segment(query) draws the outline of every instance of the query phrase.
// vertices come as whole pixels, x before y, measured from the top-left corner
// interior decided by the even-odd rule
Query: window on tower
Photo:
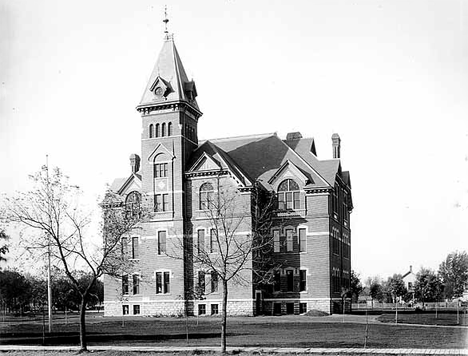
[[[168,136],[172,136],[173,132],[172,131],[172,124],[173,123],[169,122],[167,128],[167,132],[168,130],[167,134]]]
[[[161,128],[161,137],[162,137],[166,136],[166,123],[162,123]]]
[[[160,125],[158,122],[155,126],[155,137],[159,137],[160,135]]]
[[[290,179],[286,179],[279,185],[278,190],[278,208],[281,210],[291,210],[300,209],[300,193],[298,184],[294,180]]]
[[[156,178],[167,177],[168,169],[168,163],[161,163],[159,164],[154,164],[154,177]]]
[[[157,212],[162,212],[169,211],[169,195],[167,194],[157,194],[155,195],[154,206],[154,211]]]
[[[149,138],[153,138],[154,128],[153,129],[153,124],[150,124],[149,127]]]

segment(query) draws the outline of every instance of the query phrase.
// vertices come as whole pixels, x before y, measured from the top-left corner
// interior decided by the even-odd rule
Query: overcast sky
[[[102,195],[106,183],[130,174],[129,155],[140,152],[141,119],[136,109],[163,42],[163,6],[168,5],[169,25],[188,75],[196,81],[199,105],[204,114],[199,121],[199,137],[208,138],[275,132],[281,137],[292,131],[300,131],[304,137],[315,137],[319,159],[332,158],[331,134],[337,132],[342,138],[342,169],[351,171],[354,208],[352,215],[352,265],[363,277],[406,272],[411,264],[416,271],[422,266],[436,269],[449,252],[468,249],[468,3],[464,0],[355,0],[298,0],[289,2],[266,0],[133,1],[107,0],[0,0],[0,193],[10,193],[28,188],[28,175],[42,166],[48,153],[50,166],[60,166],[93,200]]]

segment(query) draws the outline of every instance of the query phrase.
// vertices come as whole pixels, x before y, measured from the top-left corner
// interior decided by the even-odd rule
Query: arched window
[[[281,210],[289,210],[300,209],[300,201],[299,186],[295,181],[290,179],[286,179],[279,185],[278,190],[278,208]]]
[[[167,136],[166,135],[166,124],[164,123],[162,123],[161,128],[161,137]]]
[[[159,137],[160,135],[160,124],[158,124],[160,123],[156,124],[155,129],[155,137]]]
[[[153,124],[150,124],[149,127],[149,138],[153,138]]]
[[[167,132],[168,130],[167,134],[168,136],[172,136],[173,132],[172,134],[172,124],[170,121],[168,124]]]
[[[214,190],[212,184],[207,182],[203,184],[200,188],[199,195],[199,206],[200,210],[205,210],[211,208],[213,204],[214,192]]]
[[[136,216],[140,214],[141,208],[141,195],[138,191],[133,191],[127,195],[125,203],[125,209],[127,213],[131,216]]]

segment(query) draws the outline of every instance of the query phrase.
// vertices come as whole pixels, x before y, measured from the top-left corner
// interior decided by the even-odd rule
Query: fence
[[[413,310],[417,309],[432,310],[457,310],[457,308],[460,310],[466,309],[466,303],[454,302],[432,302],[420,303],[382,303],[374,301],[375,302],[369,301],[365,303],[352,303],[352,310],[394,310],[398,307],[398,310]]]

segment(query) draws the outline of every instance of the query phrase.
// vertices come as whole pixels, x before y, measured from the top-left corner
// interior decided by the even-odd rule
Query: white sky
[[[176,44],[188,75],[196,81],[199,105],[204,114],[199,122],[200,138],[212,138],[277,131],[281,138],[291,131],[315,137],[319,159],[332,158],[331,136],[334,131],[341,135],[343,169],[351,172],[355,210],[352,215],[352,267],[364,277],[406,272],[411,264],[417,271],[421,266],[436,268],[449,252],[468,248],[468,0],[306,0],[287,1],[258,0],[140,1],[99,0],[0,0],[0,194],[28,189],[28,174],[38,171],[48,153],[50,166],[60,166],[93,200],[103,193],[105,184],[130,173],[129,154],[140,152],[140,115],[135,111],[163,42],[163,5],[168,6],[170,32],[174,32]]]

